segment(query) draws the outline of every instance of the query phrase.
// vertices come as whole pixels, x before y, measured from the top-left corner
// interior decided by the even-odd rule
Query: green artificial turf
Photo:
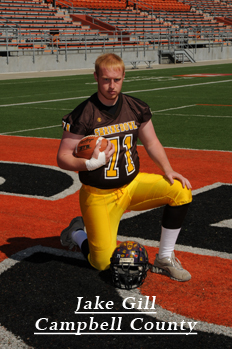
[[[187,74],[232,74],[232,64],[219,64],[217,65],[184,67],[184,65],[163,69],[157,69],[131,70],[126,72],[126,76],[123,86],[123,92],[141,99],[148,103],[153,114],[152,120],[159,138],[164,146],[199,149],[232,150],[231,136],[232,132],[232,100],[231,96],[232,86],[232,75],[191,77],[181,76]],[[12,80],[0,81],[1,94],[0,101],[0,134],[52,138],[60,138],[62,135],[61,120],[63,116],[96,91],[97,85],[92,75],[83,75]]]

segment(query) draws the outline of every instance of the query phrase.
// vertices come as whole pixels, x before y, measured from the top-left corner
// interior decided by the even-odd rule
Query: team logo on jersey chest
[[[109,127],[96,128],[94,131],[95,135],[100,136],[101,136],[118,133],[127,131],[134,130],[138,128],[134,121],[129,121],[127,122],[113,125],[107,126]]]

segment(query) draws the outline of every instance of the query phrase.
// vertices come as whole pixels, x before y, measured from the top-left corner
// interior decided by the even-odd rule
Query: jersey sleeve
[[[91,104],[88,99],[79,105],[71,112],[63,117],[62,122],[62,126],[64,131],[67,131],[75,134],[82,135],[87,135],[88,133],[89,128],[91,128],[91,123],[93,112],[93,110]]]
[[[152,115],[151,110],[147,103],[144,102],[134,97],[131,98],[130,96],[126,95],[125,96],[126,100],[129,105],[135,116],[135,117],[140,124],[149,121],[152,117]]]

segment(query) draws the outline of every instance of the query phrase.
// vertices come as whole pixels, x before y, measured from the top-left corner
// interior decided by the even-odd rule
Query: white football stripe
[[[211,226],[219,227],[224,228],[228,228],[232,229],[232,219],[228,219],[230,220],[224,220],[217,223],[211,224]]]
[[[156,305],[155,308],[157,313],[155,314],[148,313],[149,317],[154,317],[156,320],[168,322],[172,321],[173,322],[177,322],[179,325],[183,320],[186,322],[197,322],[196,326],[194,327],[194,331],[201,331],[210,333],[221,334],[227,336],[232,337],[232,328],[224,326],[217,325],[210,323],[199,321],[195,319],[187,318],[186,317],[172,312],[165,309],[158,305]],[[138,301],[142,298],[144,304],[146,301],[146,297],[140,293],[140,289],[127,290],[117,289],[118,294],[124,299],[130,297],[134,297],[133,302]],[[149,299],[149,303],[148,307],[151,308],[152,303]]]
[[[44,165],[35,164],[18,162],[6,161],[0,161],[0,163],[4,163],[15,164],[31,166],[51,169],[53,170],[62,172],[68,175],[72,178],[73,182],[71,186],[59,193],[49,197],[32,195],[16,194],[17,193],[0,192],[0,195],[5,195],[14,196],[25,197],[43,200],[48,200],[53,201],[57,200],[62,199],[70,195],[74,194],[80,189],[82,184],[81,183],[79,179],[79,177],[77,173],[73,171],[67,171],[60,168],[56,166]],[[4,184],[2,183],[1,182],[1,178],[3,177],[0,177],[0,184]]]
[[[210,323],[199,321],[195,319],[187,318],[181,315],[177,314],[165,309],[158,305],[156,305],[156,314],[154,315],[150,313],[148,315],[155,318],[160,321],[164,321],[168,322],[170,321],[180,323],[184,320],[186,322],[192,322],[197,321],[197,324],[194,329],[195,330],[211,333],[220,334],[227,336],[232,337],[232,328],[224,326],[217,325]],[[0,274],[13,266],[17,263],[30,256],[37,252],[49,253],[55,255],[84,260],[83,255],[79,252],[75,252],[69,251],[53,248],[41,246],[34,246],[18,252],[7,259],[0,263]],[[134,297],[137,302],[142,298],[145,304],[146,297],[140,293],[140,289],[134,289],[129,291],[120,289],[117,289],[118,294],[124,299],[128,297]],[[4,327],[0,326],[0,334],[6,338],[10,338],[15,344],[22,345],[23,343],[20,337],[15,338],[14,334],[9,331],[7,331]],[[149,246],[153,246],[152,242],[149,240],[140,240]],[[179,250],[185,251],[185,246],[179,246]],[[202,254],[208,255],[208,250],[202,250]],[[21,348],[31,348],[26,345]],[[149,307],[151,307],[151,302],[149,299]],[[130,239],[134,239],[131,236]],[[226,256],[221,258],[227,258]],[[136,238],[137,242],[139,240]],[[196,251],[195,253],[200,253]],[[218,257],[218,251],[217,254]]]

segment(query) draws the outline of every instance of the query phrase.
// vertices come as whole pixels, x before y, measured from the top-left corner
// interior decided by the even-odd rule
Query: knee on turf
[[[100,271],[106,270],[110,268],[110,259],[112,255],[113,251],[95,251],[91,253],[90,253],[88,257],[89,263],[96,269]]]

